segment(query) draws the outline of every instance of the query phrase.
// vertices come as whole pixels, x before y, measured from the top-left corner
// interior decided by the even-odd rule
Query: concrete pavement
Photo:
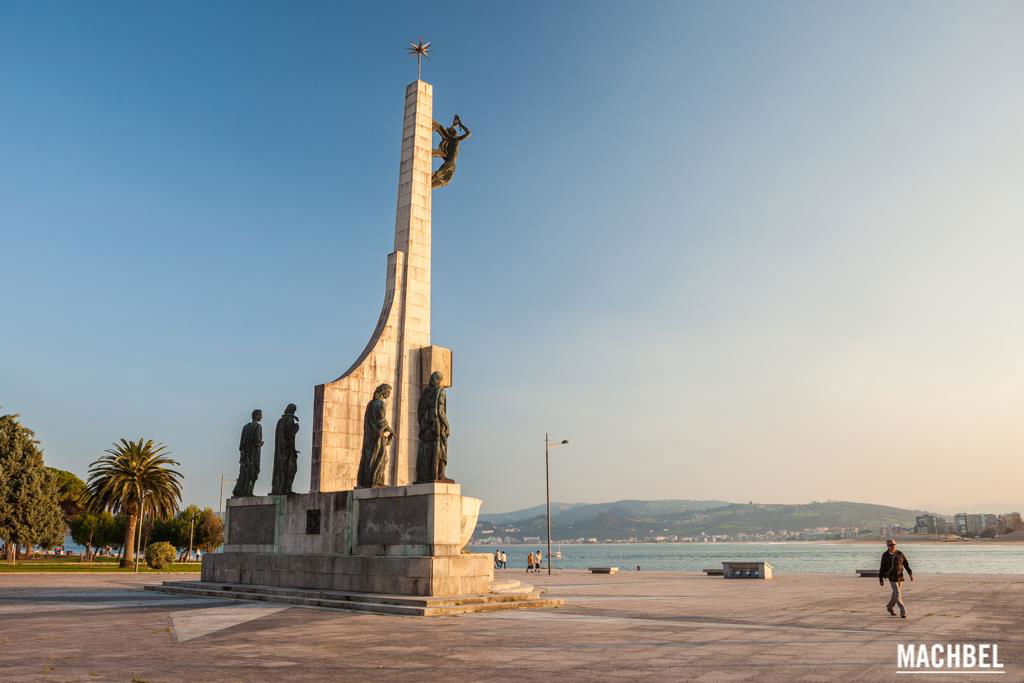
[[[431,618],[375,615],[254,603],[176,597],[142,591],[141,586],[167,577],[111,575],[0,575],[0,679],[8,680],[218,681],[287,680],[551,680],[885,680],[896,679],[896,643],[997,642],[1006,671],[997,681],[1024,680],[1024,576],[924,575],[905,589],[910,619],[890,618],[883,609],[890,592],[875,580],[848,575],[783,575],[771,581],[722,579],[681,572],[625,572],[612,576],[565,570],[552,577],[510,570],[497,573],[543,586],[568,603],[561,609]]]

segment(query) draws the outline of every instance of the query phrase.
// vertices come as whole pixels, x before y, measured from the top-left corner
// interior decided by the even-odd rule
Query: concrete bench
[[[855,572],[861,577],[866,577],[877,578],[879,575],[879,569],[859,569]]]
[[[599,574],[614,574],[619,571],[619,567],[593,567],[589,568],[590,573]]]
[[[721,576],[724,574],[724,570],[720,568],[706,568],[702,571],[708,576]]]
[[[741,578],[760,579],[773,579],[773,566],[766,562],[727,562],[723,561],[723,577],[727,579],[737,579]]]

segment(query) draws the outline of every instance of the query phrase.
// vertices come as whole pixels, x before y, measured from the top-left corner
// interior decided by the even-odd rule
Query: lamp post
[[[549,456],[549,449],[568,444],[569,440],[563,440],[557,443],[550,443],[548,433],[545,433],[545,459],[546,481],[546,501],[547,523],[547,571],[550,576],[552,572],[551,567],[551,522],[550,499],[550,479]]]
[[[223,503],[224,499],[223,497],[223,493],[225,481],[232,482],[236,482],[238,479],[225,479],[224,473],[220,473],[220,492],[218,502],[218,516],[222,517]]]
[[[193,550],[194,524],[195,520],[199,513],[196,511],[191,515],[190,522],[190,526],[189,547],[188,552],[187,561],[191,561],[192,557]]]

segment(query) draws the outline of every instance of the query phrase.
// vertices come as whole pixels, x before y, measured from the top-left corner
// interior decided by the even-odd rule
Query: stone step
[[[431,608],[520,599],[523,594],[537,599],[541,592],[527,585],[528,590],[525,594],[521,590],[508,593],[477,595],[443,596],[404,596],[384,594],[373,594],[357,592],[294,588],[248,584],[232,584],[220,582],[186,581],[184,582],[165,582],[164,586],[209,590],[238,591],[266,595],[309,598],[323,600],[364,602],[368,596],[372,596],[373,602],[402,606]]]
[[[425,616],[441,616],[521,609],[557,608],[563,606],[564,601],[557,599],[538,599],[531,599],[459,606],[444,608],[436,608],[428,609]]]
[[[203,590],[237,591],[265,595],[322,599],[338,601],[351,600],[359,602],[365,594],[356,592],[293,588],[252,584],[233,584],[220,582],[200,581],[183,581],[181,582],[164,582],[164,586],[179,588],[189,588]],[[375,594],[376,602],[400,606],[421,607],[425,606],[422,598],[415,596],[395,596],[383,594]]]
[[[538,592],[533,586],[514,579],[500,579],[492,582],[491,587],[491,592],[497,594],[529,594]]]
[[[415,616],[422,616],[426,614],[426,607],[412,606],[352,601],[339,601],[287,595],[280,595],[232,590],[203,589],[178,586],[164,586],[146,585],[145,589],[169,594],[197,596],[224,599],[271,602],[306,607],[321,607]]]
[[[446,596],[406,596],[383,594],[373,594],[357,592],[294,588],[251,584],[233,584],[220,582],[186,581],[184,582],[164,582],[165,586],[188,588],[203,590],[237,591],[265,595],[308,598],[335,601],[346,601],[365,602],[368,596],[372,596],[373,602],[401,606],[431,608],[495,602],[521,599],[525,596],[535,599],[543,592],[525,584],[506,592],[472,595]]]
[[[555,599],[541,599],[538,592],[526,594],[502,594],[438,597],[392,596],[375,594],[293,589],[207,582],[166,582],[162,585],[144,586],[148,590],[180,595],[202,596],[214,598],[273,602],[308,607],[318,607],[414,616],[437,616],[500,610],[562,606],[563,601]]]

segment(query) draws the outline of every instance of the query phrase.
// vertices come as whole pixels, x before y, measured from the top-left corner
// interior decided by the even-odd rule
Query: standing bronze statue
[[[295,404],[288,404],[283,415],[278,420],[275,432],[275,442],[274,465],[271,495],[284,495],[293,493],[292,486],[297,468],[297,458],[298,452],[295,447],[295,438],[299,428],[299,422],[295,414],[297,408]]]
[[[433,130],[441,136],[438,148],[432,150],[432,157],[442,157],[444,163],[432,174],[432,188],[443,187],[450,183],[454,176],[460,143],[471,136],[471,131],[463,125],[459,116],[456,114],[453,119],[452,126],[447,128],[435,120],[433,122]],[[456,127],[461,128],[463,134],[459,135]]]
[[[360,465],[357,478],[357,486],[362,488],[386,486],[386,469],[388,461],[388,448],[394,436],[386,417],[386,401],[391,395],[391,385],[381,383],[374,392],[373,399],[367,404],[364,415],[364,434]]]
[[[239,449],[239,474],[232,495],[236,497],[245,497],[252,496],[254,486],[259,474],[260,466],[261,448],[263,444],[262,427],[260,423],[262,416],[262,411],[257,409],[252,411],[252,421],[244,426],[241,433]]]
[[[449,425],[446,414],[446,392],[442,385],[443,375],[436,371],[430,375],[429,385],[422,391],[418,406],[419,442],[417,457],[417,470],[416,483],[422,483],[438,481],[447,482],[454,481],[445,477],[445,469],[447,462],[447,442],[450,432]]]

